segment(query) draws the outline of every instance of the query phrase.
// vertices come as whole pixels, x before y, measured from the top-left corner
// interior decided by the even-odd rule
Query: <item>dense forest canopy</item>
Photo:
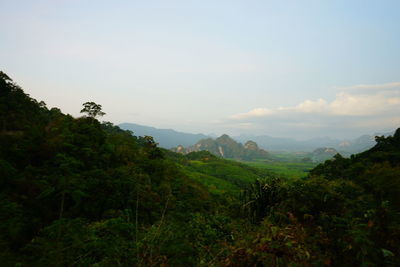
[[[314,168],[306,178],[289,179],[236,162],[219,158],[206,151],[194,152],[184,155],[161,149],[150,136],[138,137],[107,122],[100,123],[95,117],[104,114],[99,104],[87,102],[83,109],[87,116],[75,118],[30,97],[4,73],[0,73],[0,257],[3,266],[210,266],[399,266],[400,253],[400,128],[393,136],[376,138],[377,144],[372,149],[345,159],[340,154]]]

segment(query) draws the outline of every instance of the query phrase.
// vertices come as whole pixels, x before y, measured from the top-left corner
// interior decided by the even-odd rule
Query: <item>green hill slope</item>
[[[190,177],[207,187],[212,193],[221,193],[238,194],[240,190],[248,186],[258,179],[263,179],[267,177],[273,176],[272,172],[259,168],[255,168],[239,162],[224,159],[216,156],[207,151],[194,152],[184,155],[168,151],[165,151],[165,154],[181,167],[182,170]]]
[[[6,75],[0,71],[0,261],[2,266],[321,266],[398,266],[400,255],[400,128],[393,136],[377,138],[377,144],[369,150],[347,159],[337,155],[310,171],[309,177],[295,178],[276,177],[267,171],[217,157],[206,151],[194,152],[183,155],[159,148],[152,137],[138,137],[109,123],[100,123],[94,116],[100,112],[89,112],[87,116],[76,118],[64,114],[57,108],[48,109],[45,104],[31,98]]]
[[[345,159],[338,154],[334,158],[323,163],[314,168],[306,179],[295,180],[277,179],[256,182],[244,195],[243,202],[247,210],[249,219],[257,226],[255,230],[249,232],[246,241],[237,242],[230,251],[230,261],[243,265],[259,265],[266,266],[278,260],[285,265],[289,263],[342,266],[398,266],[400,238],[400,128],[391,137],[377,137],[377,143],[372,149]],[[246,247],[246,251],[239,252],[241,247]]]
[[[0,72],[0,183],[0,258],[3,266],[14,266],[73,265],[86,266],[95,264],[100,266],[121,265],[125,266],[171,264],[177,266],[192,266],[200,257],[206,259],[211,257],[208,251],[218,249],[218,240],[229,238],[230,234],[223,226],[232,205],[237,205],[237,199],[241,186],[248,185],[265,173],[240,164],[219,159],[211,155],[206,159],[202,153],[194,153],[184,156],[160,149],[151,137],[137,137],[109,123],[100,124],[94,116],[83,116],[78,119],[64,114],[57,108],[48,109],[44,103],[39,103],[27,95],[4,74]]]

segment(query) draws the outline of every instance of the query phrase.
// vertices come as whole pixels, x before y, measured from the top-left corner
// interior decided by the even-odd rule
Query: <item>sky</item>
[[[400,0],[354,0],[254,1],[164,0],[128,1],[54,0],[10,1],[0,0],[0,68],[32,97],[46,102],[49,107],[58,107],[64,112],[79,117],[83,102],[92,101],[101,104],[106,115],[102,119],[116,124],[127,122],[194,133],[269,135],[302,139],[325,136],[337,138],[352,138],[362,134],[392,131],[400,126]]]

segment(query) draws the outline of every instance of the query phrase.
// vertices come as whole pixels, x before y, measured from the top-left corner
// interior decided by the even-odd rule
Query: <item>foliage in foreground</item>
[[[51,109],[29,97],[2,72],[0,86],[0,174],[1,178],[0,203],[0,256],[2,265],[13,265],[17,263],[24,265],[89,265],[93,264],[108,265],[125,265],[164,262],[183,264],[196,262],[202,247],[188,244],[194,222],[213,220],[218,206],[204,186],[190,178],[159,149],[151,137],[137,137],[108,123],[101,124],[95,117],[102,114],[100,108],[91,113],[93,105],[84,110],[89,116],[77,118],[62,113],[56,108]],[[192,216],[199,213],[200,219]]]
[[[246,214],[257,226],[250,234],[247,241],[240,240],[231,248],[228,259],[239,266],[268,265],[282,264],[352,266],[398,266],[400,254],[400,198],[400,128],[393,136],[377,138],[377,145],[372,149],[347,159],[338,155],[313,169],[307,179],[301,180],[272,179],[257,181],[242,196]]]
[[[363,266],[398,266],[400,239],[400,129],[391,137],[379,137],[374,148],[345,160],[339,155],[313,169],[306,179],[287,179],[238,163],[217,158],[206,152],[196,152],[184,156],[159,149],[151,137],[137,137],[108,123],[101,124],[95,117],[102,114],[101,106],[90,102],[85,117],[77,118],[64,114],[57,108],[50,109],[28,96],[4,74],[0,73],[0,255],[1,266],[115,266]]]

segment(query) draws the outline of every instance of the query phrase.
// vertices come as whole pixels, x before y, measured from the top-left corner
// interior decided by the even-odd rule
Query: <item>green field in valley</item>
[[[278,162],[256,161],[251,162],[242,162],[248,165],[256,168],[265,169],[272,172],[277,174],[283,176],[290,178],[301,178],[306,176],[311,169],[317,165],[317,163],[307,162]]]
[[[248,161],[242,162],[252,167],[265,170],[288,178],[301,178],[306,176],[311,169],[318,165],[318,163],[312,162],[305,160],[310,154],[306,152],[270,152],[271,158],[270,160],[261,159],[252,161]]]

